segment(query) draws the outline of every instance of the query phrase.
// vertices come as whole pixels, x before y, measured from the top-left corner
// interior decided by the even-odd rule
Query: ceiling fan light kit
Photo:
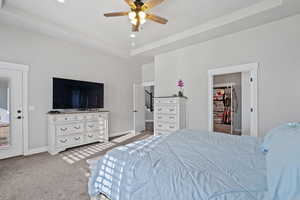
[[[145,12],[147,11],[163,2],[165,0],[149,0],[145,3],[140,0],[134,0],[136,1],[130,0],[124,0],[130,7],[131,11],[127,12],[119,12],[107,13],[103,15],[106,17],[113,17],[124,16],[128,16],[131,24],[132,24],[132,32],[137,32],[140,30],[140,26],[144,24],[144,22],[145,24],[147,19],[161,24],[167,24],[168,20],[164,18],[151,14]]]

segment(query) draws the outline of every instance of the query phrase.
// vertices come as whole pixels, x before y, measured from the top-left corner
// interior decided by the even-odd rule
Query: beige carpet
[[[47,153],[44,153],[27,157],[20,157],[3,160],[0,160],[0,200],[89,200],[89,197],[87,193],[87,185],[89,172],[86,160],[103,155],[110,149],[117,146],[126,144],[138,140],[149,137],[151,133],[144,133],[132,138],[127,136],[122,139],[118,138],[114,139],[111,143],[112,145],[106,144],[108,145],[106,149],[102,149],[103,145],[96,144],[72,149],[55,156],[52,156]]]

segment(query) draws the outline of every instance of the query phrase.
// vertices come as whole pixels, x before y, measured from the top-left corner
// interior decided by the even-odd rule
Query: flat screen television
[[[102,83],[89,82],[83,81],[73,80],[58,78],[53,78],[53,109],[89,109],[104,108],[104,84]]]

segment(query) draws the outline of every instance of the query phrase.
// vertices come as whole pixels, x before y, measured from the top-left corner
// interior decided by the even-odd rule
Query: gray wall
[[[16,28],[2,24],[0,24],[0,61],[24,64],[30,66],[29,79],[29,105],[34,106],[35,110],[30,111],[29,122],[29,141],[31,149],[45,146],[47,143],[47,135],[46,114],[52,107],[52,77],[60,77],[90,81],[105,82],[105,109],[111,110],[110,125],[110,133],[117,133],[132,130],[133,122],[132,109],[133,95],[132,91],[134,82],[141,83],[141,67],[133,65],[124,60],[104,54],[94,49],[84,47],[21,29]]]
[[[154,81],[154,62],[153,62],[146,64],[142,65],[142,78],[143,82],[149,82]]]
[[[258,85],[259,94],[258,98],[259,114],[259,133],[261,137],[272,128],[282,123],[290,121],[299,121],[300,117],[300,96],[299,89],[300,81],[299,77],[300,71],[300,15],[295,16],[248,30],[191,46],[171,52],[159,55],[155,57],[155,62],[156,94],[159,96],[177,93],[176,80],[180,77],[186,82],[185,93],[189,98],[189,124],[190,128],[204,130],[208,130],[208,87],[208,70],[215,68],[242,64],[246,63],[259,62]]]

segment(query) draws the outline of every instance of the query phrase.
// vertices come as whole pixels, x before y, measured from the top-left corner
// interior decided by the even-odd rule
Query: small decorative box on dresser
[[[162,134],[171,132],[182,129],[187,128],[186,107],[187,98],[183,97],[157,97],[154,101],[154,134],[156,135],[160,135]]]
[[[101,142],[108,141],[108,126],[109,112],[77,112],[73,113],[48,114],[48,152],[53,155],[65,150],[65,149],[81,145],[97,142]]]

